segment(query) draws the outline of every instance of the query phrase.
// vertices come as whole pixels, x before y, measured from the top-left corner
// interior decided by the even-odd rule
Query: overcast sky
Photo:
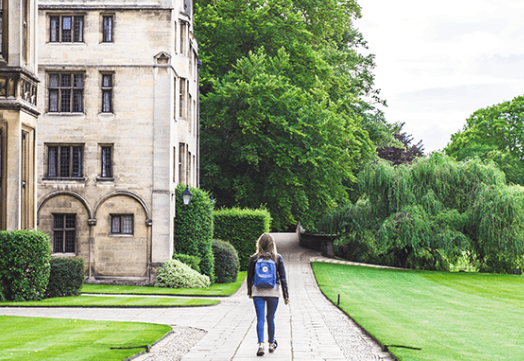
[[[415,142],[422,139],[426,152],[442,149],[449,142],[451,134],[461,130],[467,117],[476,110],[502,102],[511,100],[516,96],[524,94],[524,0],[442,0],[438,1],[410,0],[357,0],[362,8],[362,18],[356,21],[356,27],[360,29],[368,43],[371,53],[376,54],[375,84],[388,104],[384,111],[389,122],[405,121],[404,131],[414,136]]]

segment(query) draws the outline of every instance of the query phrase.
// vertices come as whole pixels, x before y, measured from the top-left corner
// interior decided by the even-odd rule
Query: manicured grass
[[[90,321],[78,320],[19,317],[15,316],[0,316],[0,360],[102,360],[107,361],[111,360],[120,361],[140,352],[173,329],[166,325],[131,322]],[[113,348],[138,347],[139,348],[125,349],[110,349]]]
[[[319,287],[335,304],[340,293],[340,307],[385,345],[401,360],[491,360],[524,360],[524,287],[524,276],[463,273],[424,272],[380,269],[365,267],[319,263],[312,263]],[[421,348],[417,350],[391,346],[392,345]]]
[[[40,301],[16,302],[0,302],[0,306],[44,307],[178,307],[201,306],[207,306],[217,304],[221,301],[209,299],[178,298],[166,297],[147,297],[141,296],[135,297],[113,296],[83,296],[61,297],[45,299]]]
[[[126,286],[104,285],[99,285],[85,284],[81,290],[82,293],[118,294],[139,294],[162,295],[173,295],[196,296],[229,296],[235,292],[239,288],[246,276],[247,272],[244,271],[239,273],[237,281],[233,283],[223,284],[214,284],[209,287],[204,289],[170,288],[151,287],[143,286]]]

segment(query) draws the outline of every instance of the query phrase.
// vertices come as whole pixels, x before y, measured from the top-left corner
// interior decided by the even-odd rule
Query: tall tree
[[[452,135],[450,144],[445,148],[445,153],[459,160],[475,157],[492,160],[506,173],[507,180],[512,183],[524,185],[524,164],[524,96],[518,96],[511,101],[505,102],[475,111],[467,120],[463,130]]]
[[[381,101],[373,85],[373,56],[364,56],[356,50],[366,44],[360,34],[352,28],[351,20],[359,16],[360,9],[354,1],[230,0],[202,0],[196,3],[196,31],[200,42],[202,63],[201,133],[202,185],[217,196],[218,205],[256,207],[265,204],[272,214],[274,229],[285,229],[299,221],[307,226],[326,209],[347,198],[347,186],[355,180],[354,172],[363,160],[374,156],[373,140],[393,141],[384,117],[373,105]]]

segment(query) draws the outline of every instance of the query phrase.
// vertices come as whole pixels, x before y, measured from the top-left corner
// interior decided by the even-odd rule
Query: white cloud
[[[449,135],[461,129],[467,117],[476,109],[492,105],[524,93],[524,12],[524,2],[510,0],[446,0],[430,3],[418,0],[359,0],[364,18],[357,20],[356,25],[362,32],[370,48],[370,52],[376,55],[376,86],[382,89],[382,97],[388,101],[389,107],[384,111],[389,121],[406,121],[405,131],[416,136],[431,136],[431,147],[427,146],[425,150],[433,150],[444,147],[449,140]],[[441,130],[432,132],[437,127]]]

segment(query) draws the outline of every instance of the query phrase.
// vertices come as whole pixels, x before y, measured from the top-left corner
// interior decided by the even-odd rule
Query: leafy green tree
[[[375,105],[382,102],[373,86],[374,56],[360,54],[358,49],[366,45],[360,33],[352,28],[351,21],[360,15],[360,8],[354,1],[256,0],[247,2],[240,0],[201,0],[196,3],[196,30],[203,64],[201,72],[201,137],[202,185],[216,196],[218,205],[256,208],[265,204],[272,215],[274,229],[285,229],[299,221],[307,227],[319,214],[348,198],[348,188],[356,178],[353,172],[367,160],[375,157],[374,142],[385,144],[394,143],[391,128]]]
[[[518,96],[511,101],[500,103],[487,108],[478,110],[469,117],[462,131],[452,135],[450,144],[445,149],[445,153],[459,160],[470,158],[476,156],[484,160],[488,159],[494,161],[505,173],[509,182],[524,185],[524,149],[522,145],[524,141],[524,96]]]
[[[367,166],[358,176],[359,187],[362,197],[358,202],[329,213],[317,227],[327,233],[336,233],[342,237],[337,244],[337,252],[343,257],[357,261],[376,262],[400,267],[430,269],[447,269],[449,262],[466,253],[481,271],[509,272],[521,264],[524,253],[524,187],[506,185],[504,175],[492,162],[484,163],[476,158],[461,163],[438,152],[426,158],[419,158],[413,164],[396,166],[382,160]],[[335,221],[340,227],[334,226]]]

